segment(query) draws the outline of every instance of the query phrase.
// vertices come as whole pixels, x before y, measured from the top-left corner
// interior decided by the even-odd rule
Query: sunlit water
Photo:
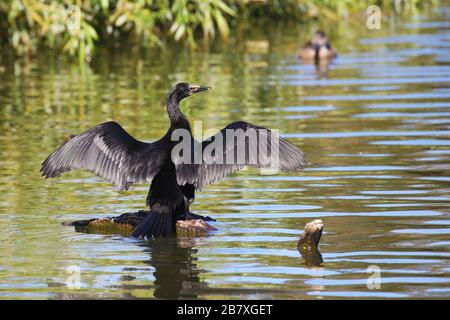
[[[5,50],[0,61],[5,70],[0,72],[0,298],[241,298],[250,299],[273,298],[303,299],[332,298],[399,298],[450,297],[450,24],[450,8],[442,8],[388,24],[381,30],[367,30],[363,22],[333,23],[325,27],[340,55],[327,72],[296,60],[296,51],[317,26],[279,25],[264,28],[270,30],[243,30],[224,43],[219,41],[208,50],[199,47],[194,53],[185,47],[170,44],[166,50],[137,50],[130,46],[103,46],[97,53],[90,67],[83,70],[56,54],[42,54],[30,61],[16,60]],[[60,225],[64,221],[114,215],[143,208],[148,186],[140,184],[123,193],[87,173],[75,172],[50,181],[43,180],[39,174],[40,162],[70,135],[111,119],[119,122],[135,137],[150,141],[158,138],[168,129],[163,100],[169,87],[179,80],[211,85],[214,90],[194,96],[184,103],[183,110],[191,120],[202,120],[204,129],[220,128],[232,121],[241,119],[276,129],[307,153],[311,165],[302,173],[261,176],[254,170],[246,170],[206,189],[198,195],[192,211],[215,217],[217,231],[207,237],[187,238],[167,238],[146,242],[123,237],[77,233],[71,228]],[[323,219],[325,226],[321,244],[323,263],[315,267],[306,264],[295,247],[305,223],[316,218]],[[379,270],[381,278],[381,287],[367,286],[367,279]],[[81,289],[71,289],[70,284],[78,267],[80,271]]]

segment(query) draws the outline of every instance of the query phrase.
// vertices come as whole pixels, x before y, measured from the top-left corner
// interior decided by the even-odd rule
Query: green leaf
[[[232,16],[236,16],[236,12],[224,2],[220,0],[217,0],[213,1],[214,5],[221,9],[224,12]]]
[[[126,14],[123,14],[121,15],[115,20],[115,24],[117,27],[121,27],[123,24],[127,22],[127,18]]]

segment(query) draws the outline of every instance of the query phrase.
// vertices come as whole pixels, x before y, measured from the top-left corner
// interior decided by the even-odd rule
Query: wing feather
[[[301,171],[306,163],[306,158],[303,152],[298,148],[283,138],[276,136],[272,137],[272,133],[269,129],[251,124],[243,121],[239,121],[230,124],[208,139],[202,142],[203,158],[203,163],[197,166],[195,175],[187,169],[188,165],[185,164],[177,166],[177,179],[180,184],[190,183],[195,185],[197,190],[201,190],[208,185],[218,181],[231,174],[243,168],[247,165],[262,168],[268,168],[274,165],[271,152],[272,148],[272,139],[277,139],[278,147],[278,162],[276,165],[281,171]],[[248,135],[251,130],[255,130],[257,139],[248,138],[240,139],[227,139],[227,130],[232,130],[238,134]],[[222,150],[215,149],[210,156],[204,152],[207,147],[218,139],[222,139]],[[261,152],[261,142],[266,142],[268,152]],[[244,149],[245,157],[240,159],[238,153]],[[229,161],[231,157],[234,161]]]
[[[167,153],[164,141],[160,140],[153,143],[146,143],[136,140],[130,135],[116,122],[106,122],[88,130],[78,135],[67,141],[55,151],[42,163],[41,172],[47,178],[51,178],[75,169],[85,169],[94,173],[107,181],[116,185],[121,189],[126,190],[131,183],[138,183],[150,181],[159,170],[163,163]]]

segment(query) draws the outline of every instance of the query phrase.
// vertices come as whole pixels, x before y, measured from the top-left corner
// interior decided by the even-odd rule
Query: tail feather
[[[161,236],[165,236],[175,232],[175,227],[173,218],[172,214],[168,213],[149,212],[145,218],[137,225],[132,234],[133,237],[140,238],[145,238],[149,239],[154,238]]]

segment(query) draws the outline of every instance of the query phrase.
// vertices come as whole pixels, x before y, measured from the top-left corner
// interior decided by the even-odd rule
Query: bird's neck
[[[191,131],[191,128],[188,120],[184,114],[180,111],[179,105],[179,101],[174,97],[169,96],[167,99],[167,111],[171,124],[171,130],[182,128]]]

